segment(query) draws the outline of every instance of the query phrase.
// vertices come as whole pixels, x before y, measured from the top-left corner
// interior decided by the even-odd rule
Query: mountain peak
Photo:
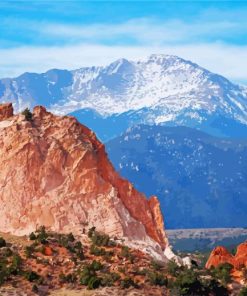
[[[107,68],[109,71],[109,72],[111,75],[117,73],[125,73],[123,72],[127,71],[132,68],[133,65],[132,64],[129,60],[122,58],[120,59],[119,59],[110,64]]]
[[[181,60],[181,58],[179,58],[179,57],[175,55],[163,54],[152,54],[150,55],[145,59],[150,60],[156,61],[159,60]]]
[[[149,56],[142,60],[147,63],[151,63],[149,62],[160,64],[160,65],[165,64],[172,65],[180,63],[188,64],[193,66],[196,67],[200,67],[196,64],[191,62],[192,61],[186,60],[184,59],[175,55],[163,54],[152,54]]]
[[[16,110],[21,110],[26,107],[32,107],[36,104],[43,104],[55,113],[62,114],[67,114],[80,109],[92,109],[104,117],[131,112],[146,113],[142,123],[161,124],[171,122],[176,125],[195,126],[200,125],[204,122],[214,121],[215,118],[222,117],[247,125],[247,88],[240,87],[221,76],[213,73],[191,62],[174,55],[153,54],[145,59],[137,61],[130,61],[126,59],[119,59],[105,67],[88,67],[77,70],[61,72],[57,71],[55,75],[40,74],[24,79],[2,80],[0,84],[0,97],[2,101],[13,101]]]

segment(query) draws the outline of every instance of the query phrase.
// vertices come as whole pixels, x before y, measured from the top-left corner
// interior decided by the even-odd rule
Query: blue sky
[[[70,69],[93,65],[103,65],[122,57],[133,59],[141,58],[153,53],[175,54],[198,63],[212,71],[219,73],[235,81],[247,83],[247,1],[241,1],[139,1],[64,1],[0,1],[0,77],[15,76],[27,71],[42,72],[51,68],[66,68]]]

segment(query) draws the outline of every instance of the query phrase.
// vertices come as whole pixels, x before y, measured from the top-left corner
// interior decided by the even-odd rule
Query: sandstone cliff
[[[115,171],[108,159],[103,144],[98,141],[94,133],[86,127],[80,124],[75,118],[68,116],[59,117],[47,112],[45,108],[40,106],[34,108],[32,121],[27,121],[22,114],[13,115],[13,109],[11,104],[0,105],[0,227],[0,231],[19,235],[28,234],[39,226],[44,225],[54,231],[67,232],[72,231],[80,236],[85,227],[95,226],[98,230],[113,236],[125,238],[126,243],[133,246],[137,245],[146,252],[162,255],[168,243],[164,228],[163,218],[160,209],[158,199],[154,197],[147,199],[132,186],[128,181],[121,178]]]

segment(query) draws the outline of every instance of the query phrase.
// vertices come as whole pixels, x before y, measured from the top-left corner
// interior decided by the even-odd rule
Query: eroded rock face
[[[235,256],[229,253],[229,252],[226,248],[222,247],[217,247],[212,251],[208,260],[206,264],[206,268],[216,267],[220,264],[225,263],[229,263],[233,265],[234,269],[238,270],[242,268],[243,266],[247,267],[247,241],[238,246],[237,249]]]
[[[115,171],[108,159],[103,144],[99,142],[93,132],[78,122],[75,118],[68,116],[59,117],[47,112],[45,108],[39,106],[34,108],[32,122],[26,121],[23,115],[16,115],[11,119],[11,123],[0,128],[0,231],[19,235],[28,234],[39,226],[44,225],[54,231],[67,232],[71,231],[76,234],[82,234],[84,227],[94,226],[99,230],[114,236],[124,237],[131,244],[140,244],[144,250],[161,254],[168,244],[158,200],[155,196],[148,200],[131,185],[128,181],[121,178]]]
[[[234,264],[233,263],[233,255],[224,247],[219,246],[219,247],[214,248],[210,255],[210,256],[206,264],[206,268],[216,267],[221,264],[226,263]]]
[[[13,116],[13,107],[11,103],[7,103],[5,104],[1,104],[0,107],[0,121],[6,120],[7,119]]]

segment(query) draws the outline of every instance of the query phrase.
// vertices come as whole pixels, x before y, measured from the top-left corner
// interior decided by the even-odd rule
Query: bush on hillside
[[[153,285],[158,286],[167,286],[168,282],[167,278],[161,273],[159,272],[149,272],[148,275],[149,282]]]
[[[1,236],[0,238],[0,248],[1,248],[6,246],[6,242]]]
[[[240,296],[247,296],[247,287],[243,287],[240,292],[239,295]]]
[[[224,263],[217,266],[217,267],[212,269],[212,276],[217,279],[220,280],[221,283],[226,286],[230,281],[231,283],[231,277],[230,273],[233,267],[234,266],[228,263]]]
[[[33,120],[32,119],[32,114],[29,108],[27,108],[22,111],[22,115],[24,115],[26,120],[29,121]]]

